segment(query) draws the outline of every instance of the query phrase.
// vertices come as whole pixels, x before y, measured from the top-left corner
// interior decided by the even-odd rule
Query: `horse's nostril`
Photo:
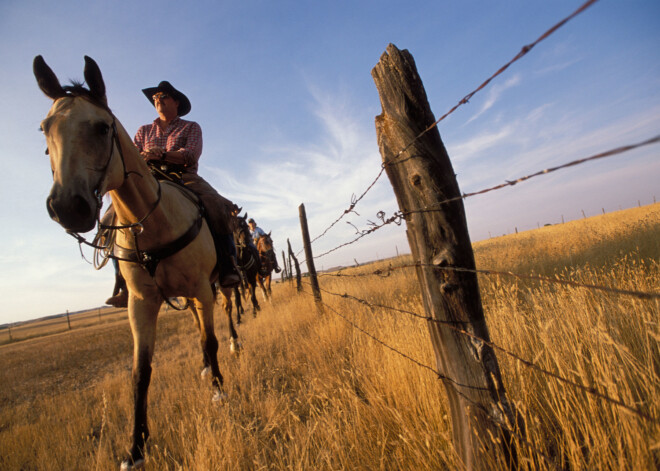
[[[89,201],[81,195],[75,195],[70,198],[63,198],[51,195],[47,199],[47,209],[50,217],[67,229],[76,232],[86,232],[93,228],[95,221],[95,212]]]
[[[81,219],[85,219],[89,218],[92,212],[92,209],[89,204],[87,200],[81,196],[77,195],[73,198],[72,205],[71,209],[73,213],[77,215]]]
[[[50,195],[47,199],[47,210],[49,215],[51,219],[56,220],[57,220],[57,215],[55,210],[52,205],[52,198]]]

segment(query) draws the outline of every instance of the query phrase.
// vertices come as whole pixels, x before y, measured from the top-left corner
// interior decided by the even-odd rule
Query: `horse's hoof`
[[[202,370],[201,375],[202,378],[207,378],[210,374],[211,376],[211,368],[208,366]]]
[[[121,463],[120,471],[130,471],[140,469],[144,467],[145,461],[143,458],[141,458],[135,461],[129,458],[128,458]]]
[[[212,399],[213,404],[214,403],[223,404],[227,401],[228,397],[228,396],[225,392],[218,390],[217,390],[214,395]]]

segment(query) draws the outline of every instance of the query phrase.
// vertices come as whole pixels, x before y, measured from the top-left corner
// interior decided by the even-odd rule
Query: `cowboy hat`
[[[182,93],[176,89],[167,81],[161,81],[157,87],[146,88],[142,90],[147,99],[155,106],[153,95],[159,92],[165,93],[173,97],[179,104],[177,110],[178,116],[183,116],[189,113],[191,109],[191,104],[188,98]]]

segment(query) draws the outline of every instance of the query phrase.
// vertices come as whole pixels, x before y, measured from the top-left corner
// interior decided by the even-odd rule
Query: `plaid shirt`
[[[163,132],[158,124],[159,118],[155,119],[153,123],[141,126],[138,130],[134,138],[134,143],[141,152],[149,148],[156,147],[162,147],[166,152],[173,151],[183,151],[184,157],[184,162],[171,162],[178,164],[184,163],[187,172],[196,174],[198,170],[198,161],[202,152],[202,133],[201,128],[198,123],[191,121],[187,121],[177,117],[168,125],[167,129]]]

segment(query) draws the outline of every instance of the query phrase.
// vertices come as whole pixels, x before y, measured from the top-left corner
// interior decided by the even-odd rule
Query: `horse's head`
[[[119,153],[115,120],[107,105],[104,82],[97,64],[90,58],[85,56],[84,78],[90,90],[77,85],[62,87],[54,73],[41,56],[36,56],[33,64],[34,74],[41,90],[54,102],[47,116],[41,123],[41,128],[46,138],[47,150],[50,160],[54,183],[47,199],[47,207],[50,217],[70,232],[87,232],[94,227],[101,205],[101,199],[104,193],[119,186],[123,180],[123,166],[111,164],[114,156]]]
[[[258,239],[258,242],[257,247],[260,253],[266,253],[273,250],[273,244],[271,236],[271,232],[269,232],[269,233],[262,236]]]
[[[236,244],[240,246],[247,246],[251,238],[249,228],[247,222],[247,213],[243,216],[236,216],[235,218],[236,226],[234,230],[234,239]]]

